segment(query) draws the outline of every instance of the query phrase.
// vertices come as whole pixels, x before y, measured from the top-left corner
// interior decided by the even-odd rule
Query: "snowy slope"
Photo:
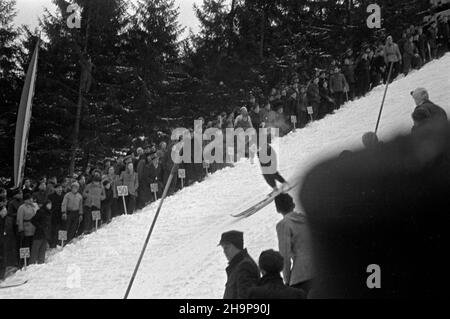
[[[245,241],[251,255],[256,259],[263,249],[277,248],[275,225],[280,218],[272,205],[248,219],[238,220],[231,218],[229,214],[238,212],[268,192],[268,188],[260,174],[259,166],[243,161],[210,177],[204,182],[188,188],[167,200],[162,211],[131,293],[131,298],[221,298],[226,280],[224,269],[228,263],[217,245],[221,232],[235,229],[245,231]],[[153,218],[157,204],[153,204],[135,215],[119,217],[106,227],[59,252],[52,252],[47,264],[29,267],[27,273],[30,279],[28,285],[8,290],[0,290],[0,299],[7,298],[122,298],[138,257],[141,247]],[[283,175],[292,178],[305,172],[307,168],[320,158],[338,153],[345,149],[353,149],[361,146],[361,135],[374,129],[384,87],[377,87],[363,99],[349,103],[335,114],[279,140],[280,153],[279,166]],[[445,108],[450,115],[450,53],[440,60],[430,63],[421,70],[393,83],[390,87],[380,128],[379,136],[384,141],[399,132],[408,132],[411,126],[410,114],[415,104],[408,93],[420,85],[429,89],[431,100]]]

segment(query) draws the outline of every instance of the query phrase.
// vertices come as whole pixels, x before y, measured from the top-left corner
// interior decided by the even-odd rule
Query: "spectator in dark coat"
[[[435,23],[433,23],[428,30],[428,37],[430,48],[430,60],[432,60],[437,58],[437,46],[438,48],[437,40],[438,42],[437,36],[438,38],[437,24]]]
[[[368,59],[368,53],[364,52],[361,56],[357,64],[355,71],[358,84],[358,94],[359,96],[363,96],[369,91],[370,83],[370,63]]]
[[[260,107],[258,103],[256,103],[252,108],[249,115],[252,121],[253,126],[256,130],[257,129],[261,127],[262,118],[261,120],[261,112]]]
[[[342,68],[343,73],[345,77],[349,87],[349,99],[354,100],[356,88],[355,67],[352,59],[346,58],[344,61],[344,65]]]
[[[38,211],[31,220],[31,222],[35,228],[35,234],[34,234],[30,257],[30,264],[36,264],[34,263],[43,264],[45,261],[45,254],[49,243],[51,239],[52,215],[51,213],[52,209],[52,203],[49,199]]]
[[[226,269],[227,276],[228,277],[224,294],[224,299],[248,299],[250,289],[257,285],[259,278],[259,270],[257,265],[244,248],[243,233],[236,231],[231,231],[229,232],[223,233],[219,244],[223,249],[225,255],[229,263],[228,267]]]
[[[428,51],[428,40],[426,35],[423,31],[423,29],[424,28],[420,27],[418,29],[418,39],[417,43],[419,52],[422,60],[422,63],[425,63],[427,60],[428,62],[429,57],[427,53]]]
[[[418,51],[413,41],[413,37],[412,36],[408,38],[408,41],[406,41],[403,47],[403,72],[405,76],[410,72],[415,56],[418,55]]]
[[[263,276],[259,281],[256,287],[250,289],[249,295],[249,299],[267,300],[284,299],[282,300],[293,299],[305,299],[306,295],[303,290],[289,287],[284,284],[280,274],[283,268],[283,258],[279,253],[272,250],[268,250],[261,253],[259,260],[259,267]]]
[[[114,193],[111,186],[111,182],[108,180],[106,180],[102,182],[105,194],[105,199],[101,201],[101,210],[102,222],[105,223],[109,223],[111,222],[112,214],[112,205],[114,198]]]
[[[5,222],[6,241],[7,253],[6,259],[7,261],[7,267],[19,267],[19,243],[20,243],[17,225],[17,213],[19,208],[23,203],[23,194],[20,188],[15,189],[11,190],[11,195],[12,199],[8,203],[8,213]]]
[[[450,279],[446,274],[450,268],[450,260],[443,257],[450,248],[449,215],[446,207],[450,207],[450,198],[448,194],[450,187],[450,127],[446,122],[429,124],[409,136],[400,136],[372,150],[360,150],[345,158],[335,158],[319,163],[302,178],[300,199],[308,217],[314,244],[314,264],[317,276],[309,298],[342,298],[363,299],[370,298],[393,299],[416,299],[418,290],[422,299],[436,299],[447,295]]]
[[[334,70],[334,72],[330,77],[330,82],[329,89],[331,94],[334,98],[337,108],[339,109],[346,99],[345,94],[348,90],[348,84],[345,77],[340,71],[340,70],[337,66]]]
[[[321,99],[321,104],[319,114],[319,118],[323,118],[326,114],[331,113],[336,107],[335,101],[331,98],[329,89],[328,88],[328,83],[327,81],[323,81],[322,85],[319,90]]]
[[[310,105],[313,109],[313,113],[312,117],[314,121],[318,118],[318,114],[320,103],[320,96],[318,84],[319,82],[319,78],[317,77],[308,85],[307,92],[307,97]]]
[[[64,195],[62,191],[62,185],[56,185],[54,194],[49,195],[49,199],[52,203],[52,220],[51,239],[49,243],[50,248],[56,248],[58,241],[58,231],[64,228],[62,224],[62,212],[61,208],[63,199],[64,199]]]
[[[5,228],[5,224],[7,213],[7,207],[6,209],[7,201],[6,196],[1,195],[3,196],[0,196],[0,280],[3,280],[5,276],[6,271],[7,257],[6,235]]]
[[[411,93],[416,105],[416,107],[412,115],[412,117],[414,122],[413,131],[423,126],[428,122],[432,120],[436,120],[445,123],[449,120],[445,111],[445,110],[433,103],[429,99],[429,95],[426,89],[422,88],[418,88]]]
[[[39,184],[38,189],[39,190],[33,193],[33,198],[34,198],[36,203],[41,207],[45,204],[48,199],[47,187],[44,181],[41,181]]]

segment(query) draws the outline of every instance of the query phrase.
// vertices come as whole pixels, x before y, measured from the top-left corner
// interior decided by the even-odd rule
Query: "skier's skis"
[[[294,184],[287,189],[278,189],[273,191],[264,199],[248,209],[240,213],[235,215],[231,215],[232,217],[239,218],[246,218],[251,216],[264,208],[274,201],[277,196],[283,193],[287,193],[293,189],[298,185]]]
[[[21,278],[17,278],[15,279],[6,279],[5,281],[1,282],[0,283],[0,289],[4,289],[18,287],[23,285],[27,283],[28,281],[28,279]]]

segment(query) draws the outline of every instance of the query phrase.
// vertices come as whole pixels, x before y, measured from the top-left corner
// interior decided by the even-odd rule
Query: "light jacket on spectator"
[[[393,44],[386,44],[384,48],[384,53],[385,63],[388,64],[392,62],[396,63],[397,62],[401,61],[402,57],[398,46],[396,43],[391,43]]]
[[[84,201],[84,206],[89,207],[94,207],[98,209],[102,208],[101,207],[101,201],[105,199],[105,194],[103,186],[99,184],[97,185],[93,183],[89,183],[86,187],[83,193]]]
[[[17,219],[18,231],[20,232],[24,231],[24,236],[33,236],[35,232],[35,226],[31,223],[31,219],[36,215],[37,209],[36,205],[32,204],[24,203],[19,208],[17,214]]]
[[[68,192],[64,197],[61,207],[61,211],[64,213],[72,212],[75,211],[80,213],[78,214],[83,214],[82,205],[83,207],[83,199],[81,194],[77,193],[75,194],[71,192]]]
[[[279,244],[279,250],[285,261],[285,268],[283,273],[286,284],[291,285],[295,285],[311,279],[313,278],[313,259],[310,235],[306,219],[303,215],[293,212],[284,216],[284,217],[276,226]],[[292,268],[290,268],[291,264],[292,259]]]
[[[126,170],[125,172],[124,170],[120,176],[120,184],[128,187],[128,192],[130,195],[137,196],[137,190],[139,186],[138,175],[136,172],[130,173]]]

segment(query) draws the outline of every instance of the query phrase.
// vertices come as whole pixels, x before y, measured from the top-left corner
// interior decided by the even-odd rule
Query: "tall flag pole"
[[[19,106],[16,125],[14,157],[14,174],[15,186],[18,187],[21,185],[23,178],[26,158],[28,138],[29,133],[32,108],[32,102],[34,94],[35,84],[37,73],[38,58],[40,39],[38,39],[31,61],[28,68]]]

